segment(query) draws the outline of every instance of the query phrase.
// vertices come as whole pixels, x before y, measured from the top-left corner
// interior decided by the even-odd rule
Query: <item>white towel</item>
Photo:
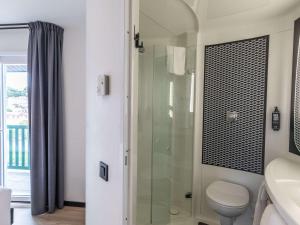
[[[255,208],[254,216],[253,225],[260,225],[261,219],[264,211],[268,204],[269,198],[266,189],[266,185],[264,181],[260,186],[258,196]]]
[[[184,75],[185,73],[186,52],[186,48],[182,47],[171,46],[167,46],[167,64],[168,72],[177,75]]]

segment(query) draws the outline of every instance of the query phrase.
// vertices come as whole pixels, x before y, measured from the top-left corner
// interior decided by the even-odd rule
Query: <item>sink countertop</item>
[[[279,158],[272,161],[267,167],[265,173],[265,177],[267,189],[269,195],[274,204],[278,211],[284,219],[289,225],[300,225],[300,162],[291,158],[290,156],[286,158]]]

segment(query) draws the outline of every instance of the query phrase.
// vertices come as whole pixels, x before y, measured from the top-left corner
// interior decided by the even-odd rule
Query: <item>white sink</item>
[[[266,169],[265,176],[267,188],[268,193],[270,197],[278,211],[285,220],[287,224],[292,225],[300,225],[300,162],[298,161],[286,158],[278,158],[273,161],[268,165]]]

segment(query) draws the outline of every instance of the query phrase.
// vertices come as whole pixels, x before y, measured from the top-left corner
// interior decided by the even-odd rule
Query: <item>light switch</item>
[[[100,170],[99,174],[101,178],[107,182],[108,180],[108,165],[103,162],[100,162]]]
[[[98,96],[104,96],[109,95],[109,76],[107,75],[100,75],[98,76],[97,85],[97,92]]]

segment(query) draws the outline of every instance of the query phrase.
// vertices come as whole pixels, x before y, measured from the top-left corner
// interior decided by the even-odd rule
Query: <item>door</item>
[[[26,57],[22,56],[8,56],[0,58],[1,94],[1,164],[1,185],[12,190],[12,201],[30,201],[30,155],[29,140],[28,117],[27,71]]]
[[[192,195],[193,173],[194,101],[194,85],[196,66],[197,31],[193,31],[183,26],[180,34],[166,30],[164,26],[165,22],[161,16],[162,9],[168,15],[172,15],[173,11],[165,6],[180,7],[185,13],[186,5],[180,1],[165,1],[155,9],[160,8],[158,15],[153,7],[154,3],[149,4],[148,0],[132,0],[132,28],[131,33],[132,37],[131,62],[131,106],[130,173],[130,215],[129,224],[145,225],[152,224],[176,224],[181,220],[186,221],[186,224],[192,224]],[[174,23],[176,27],[176,21],[169,21]],[[143,42],[144,48],[140,48]]]

